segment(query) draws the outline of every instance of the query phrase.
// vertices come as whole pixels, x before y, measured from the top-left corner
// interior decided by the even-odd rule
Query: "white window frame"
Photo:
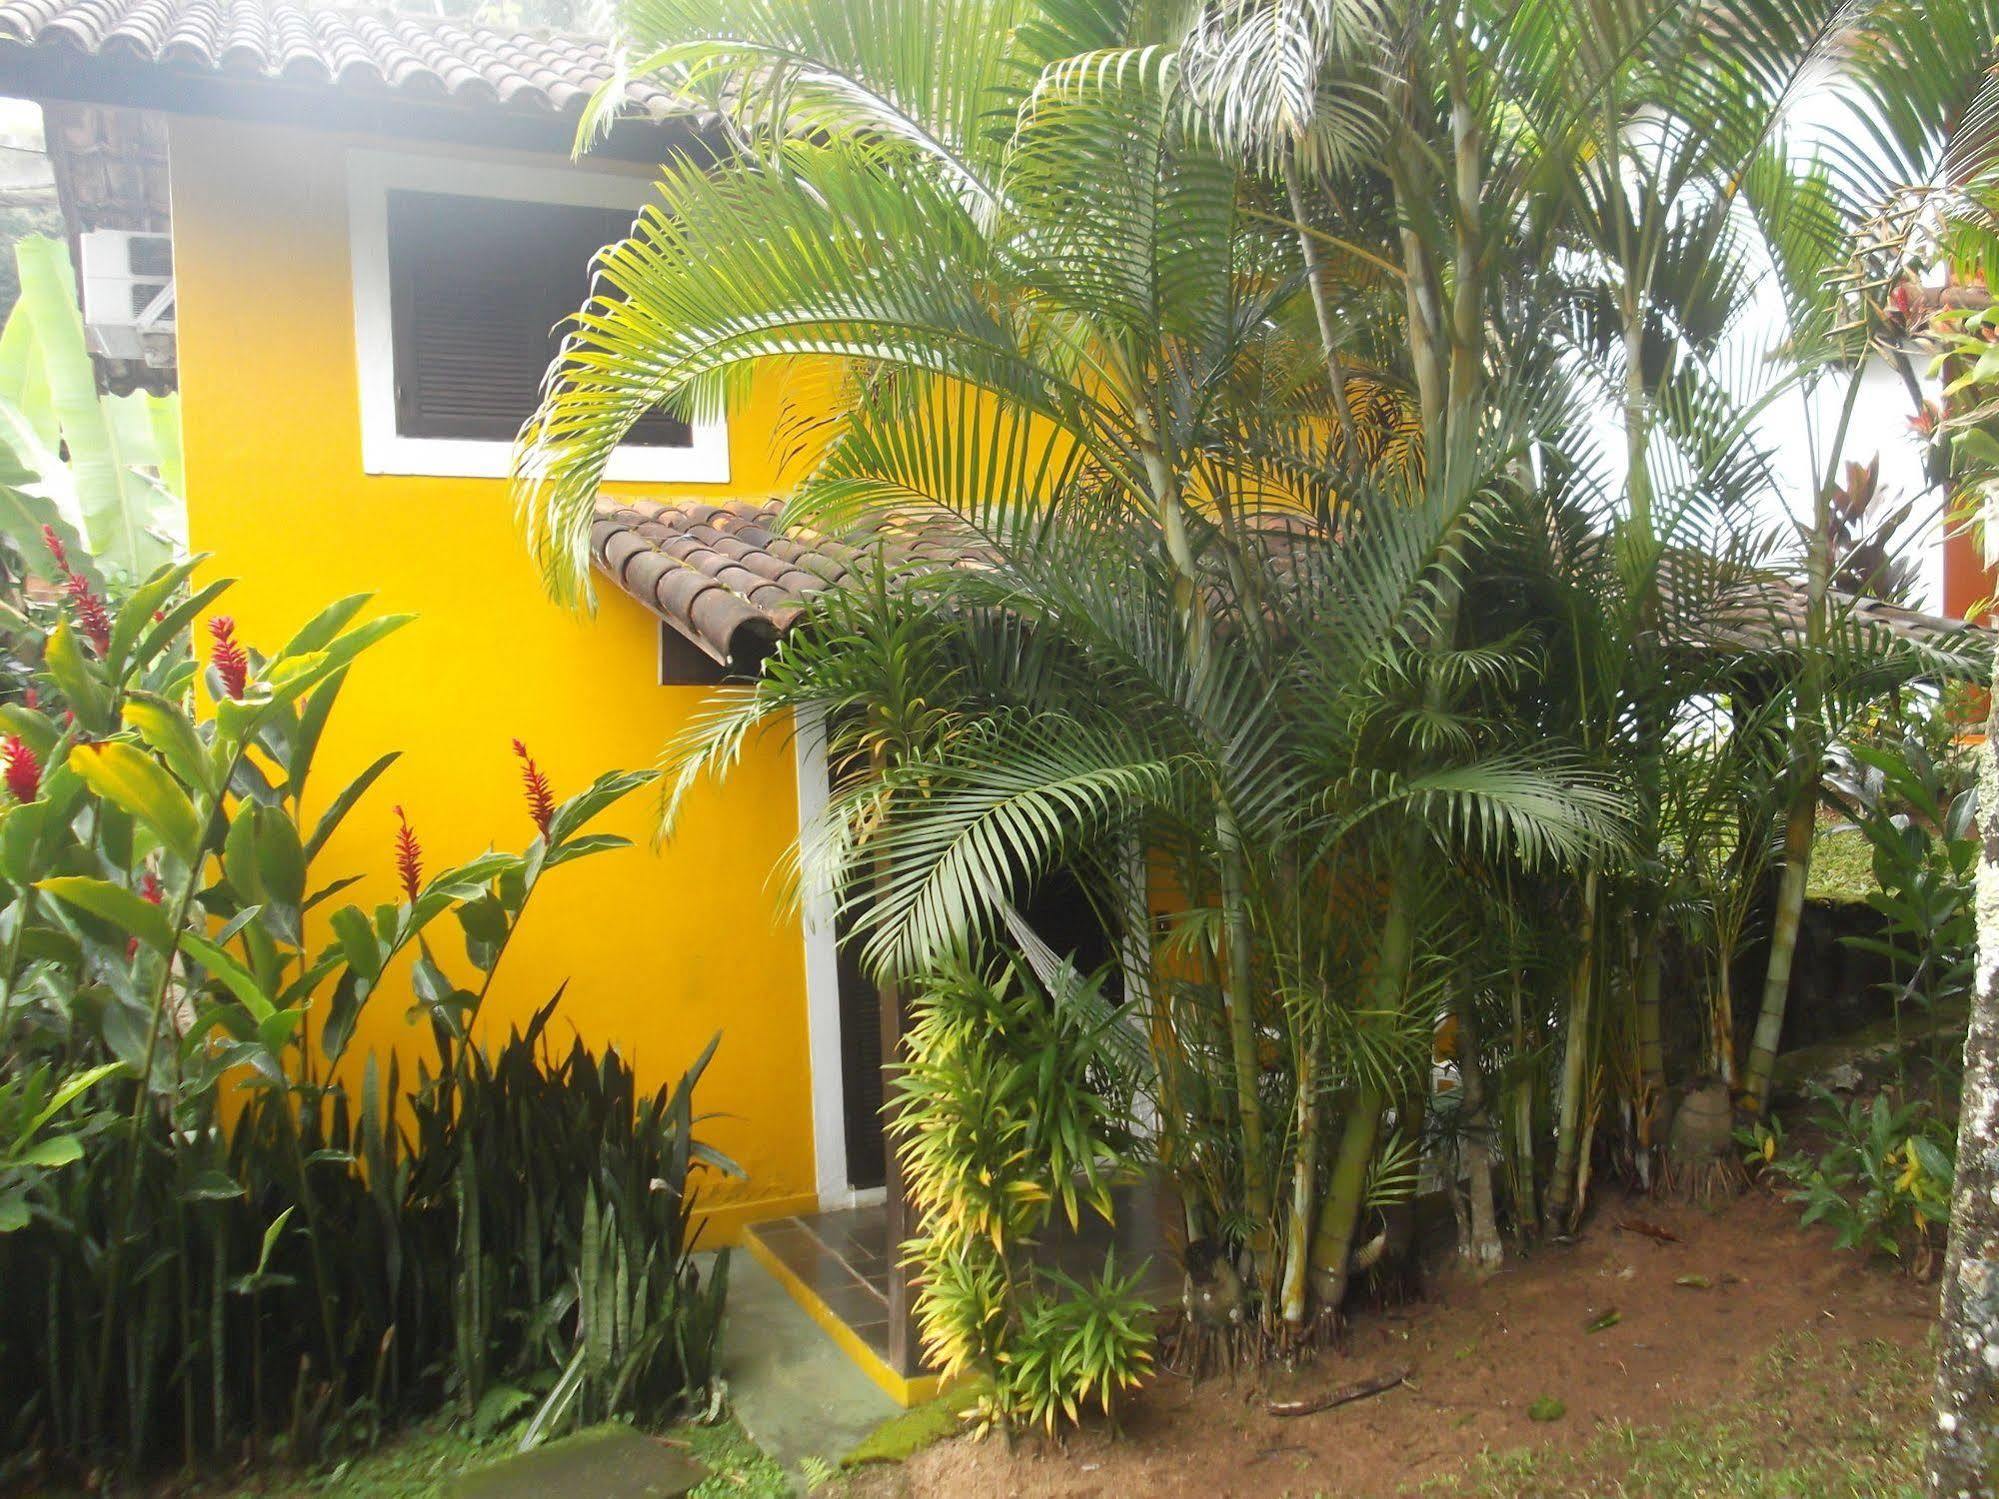
[[[648,179],[573,168],[547,167],[475,159],[354,150],[347,157],[349,223],[363,470],[372,474],[505,479],[512,473],[513,445],[504,441],[407,437],[397,432],[386,194],[399,190],[555,205],[639,210],[651,192]],[[724,483],[730,478],[726,421],[694,422],[690,447],[621,447],[611,455],[603,476],[608,481]]]

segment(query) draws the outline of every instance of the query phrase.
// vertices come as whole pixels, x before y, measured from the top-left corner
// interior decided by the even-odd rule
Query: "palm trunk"
[[[1999,819],[1989,809],[1982,820],[1983,850],[1977,876],[1978,977],[1967,1034],[1952,1213],[1938,1324],[1939,1359],[1934,1392],[1934,1419],[1928,1453],[1928,1496],[1937,1499],[1999,1495]],[[1979,753],[1982,806],[1999,808],[1999,745],[1990,732]]]
[[[1311,1248],[1311,1270],[1323,1314],[1335,1315],[1344,1299],[1350,1281],[1354,1243],[1364,1202],[1366,1180],[1386,1106],[1385,1097],[1374,1087],[1362,1087],[1349,1104]]]
[[[1366,1176],[1388,1100],[1380,1089],[1370,1083],[1359,1088],[1347,1109],[1329,1183],[1320,1207],[1312,1242],[1310,1266],[1323,1311],[1336,1313],[1348,1284],[1353,1243],[1363,1203]],[[1380,1014],[1399,1006],[1405,992],[1414,946],[1415,918],[1413,887],[1419,873],[1421,831],[1412,827],[1403,837],[1383,917],[1382,936],[1368,996],[1369,1007]]]
[[[1597,945],[1599,874],[1593,866],[1585,877],[1581,925],[1583,946],[1573,972],[1564,1051],[1555,1161],[1549,1187],[1545,1228],[1559,1233],[1573,1227],[1572,1215],[1580,1211],[1579,1171],[1584,1098],[1589,1082],[1594,1027],[1592,1023]]]
[[[1285,182],[1325,358],[1332,404],[1347,449],[1346,458],[1350,464],[1358,461],[1357,428],[1346,393],[1344,367],[1338,353],[1337,340],[1318,250],[1306,221],[1304,197],[1299,183],[1295,155],[1287,152],[1284,165]]]
[[[1815,766],[1796,765],[1799,777],[1786,820],[1783,875],[1772,926],[1770,956],[1760,1008],[1744,1081],[1744,1101],[1752,1111],[1760,1113],[1767,1107],[1775,1058],[1781,1041],[1791,975],[1805,898],[1819,794],[1819,777]]]
[[[1493,1185],[1492,1136],[1475,1014],[1468,995],[1460,987],[1455,1003],[1460,1081],[1464,1090],[1463,1129],[1465,1160],[1469,1182],[1469,1234],[1462,1252],[1477,1272],[1484,1273],[1497,1268],[1503,1260],[1503,1247],[1499,1237]]]
[[[1298,1071],[1293,1176],[1290,1211],[1285,1227],[1281,1316],[1287,1327],[1300,1328],[1306,1319],[1309,1281],[1308,1275],[1319,1127],[1319,1107],[1316,1069],[1318,1044],[1315,1026],[1307,1025],[1303,1056]]]
[[[1636,965],[1636,1011],[1641,1094],[1638,1123],[1640,1148],[1648,1153],[1657,1150],[1662,1142],[1656,1138],[1666,1086],[1663,1043],[1662,1002],[1662,963],[1659,948],[1659,922],[1649,921],[1641,933],[1641,946]]]
[[[1739,1082],[1736,1065],[1732,971],[1733,940],[1721,945],[1716,988],[1710,1018],[1713,1064],[1717,1073],[1732,1091]]]
[[[1822,759],[1817,718],[1825,700],[1823,652],[1827,635],[1832,563],[1832,497],[1836,474],[1860,388],[1860,372],[1857,368],[1849,384],[1822,481],[1815,492],[1813,523],[1808,537],[1805,647],[1799,684],[1791,758],[1792,796],[1785,827],[1784,864],[1777,909],[1773,919],[1769,965],[1744,1083],[1743,1103],[1758,1114],[1767,1107],[1772,1070],[1781,1036],[1808,874],[1819,796]]]
[[[1274,1238],[1273,1198],[1268,1171],[1254,1013],[1252,936],[1240,834],[1226,806],[1218,803],[1216,822],[1223,886],[1222,893],[1228,981],[1224,998],[1229,1030],[1233,1077],[1242,1136],[1245,1205],[1251,1220],[1251,1245],[1261,1268],[1266,1270]]]

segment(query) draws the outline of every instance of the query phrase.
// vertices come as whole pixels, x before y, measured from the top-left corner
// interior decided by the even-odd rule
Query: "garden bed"
[[[1444,1494],[1754,1494],[1811,1491],[1829,1495],[1890,1495],[1919,1472],[1910,1434],[1921,1432],[1929,1364],[1924,1341],[1935,1310],[1934,1291],[1830,1248],[1830,1234],[1796,1227],[1795,1209],[1755,1192],[1716,1210],[1605,1198],[1577,1243],[1544,1249],[1481,1286],[1453,1276],[1433,1286],[1427,1302],[1357,1317],[1348,1349],[1270,1383],[1160,1379],[1125,1412],[1122,1439],[1095,1425],[1064,1442],[951,1439],[900,1465],[857,1474],[850,1491],[872,1498],[999,1493],[1035,1495]],[[1403,1364],[1414,1370],[1406,1387],[1315,1415],[1282,1420],[1267,1413],[1267,1400],[1298,1401]],[[1675,1243],[1616,1226],[1637,1219],[1678,1236]],[[1529,1409],[1543,1399],[1561,1403],[1557,1419],[1536,1422]],[[1585,1330],[1614,1311],[1613,1325]]]

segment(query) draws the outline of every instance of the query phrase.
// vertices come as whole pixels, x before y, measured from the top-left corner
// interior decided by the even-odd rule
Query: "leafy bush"
[[[1968,771],[1914,733],[1889,743],[1852,745],[1843,749],[1841,770],[1828,785],[1870,847],[1876,887],[1866,901],[1884,920],[1880,937],[1846,937],[1847,944],[1886,957],[1894,966],[1893,989],[1898,1017],[1906,1003],[1925,1011],[1970,993],[1977,944],[1971,891],[1977,860],[1975,789]]]
[[[15,679],[0,685],[0,901],[0,1407],[0,1477],[71,1459],[225,1453],[245,1434],[303,1456],[448,1400],[486,1426],[540,1399],[533,1435],[614,1411],[650,1420],[711,1381],[723,1275],[704,1285],[689,1259],[695,1170],[727,1164],[694,1142],[691,1094],[706,1056],[673,1088],[641,1100],[625,1062],[577,1047],[553,1063],[541,1042],[552,1004],[489,1058],[472,1039],[474,1023],[533,892],[551,869],[626,843],[588,825],[649,776],[609,774],[562,803],[518,742],[533,836],[521,853],[489,851],[425,878],[421,840],[398,807],[398,901],[332,911],[332,943],[309,946],[306,924],[354,881],[314,872],[326,843],[396,756],[385,754],[323,802],[309,776],[349,666],[403,618],[358,622],[364,596],[332,604],[269,658],[247,647],[225,615],[208,619],[208,712],[196,712],[189,629],[229,585],[190,586],[193,562],[160,570],[114,607],[53,536],[48,550],[67,580],[61,605],[29,599],[0,619]],[[438,1057],[405,1089],[396,1058],[338,1070],[365,1007],[404,985],[412,1017],[427,1023]],[[432,934],[455,925],[474,979],[462,987],[432,950]]]
[[[961,958],[929,975],[915,1001],[897,1093],[907,1188],[920,1217],[920,1234],[904,1247],[917,1275],[916,1311],[930,1358],[946,1378],[971,1370],[991,1382],[979,1408],[982,1426],[1075,1421],[1086,1402],[1114,1415],[1116,1397],[1143,1379],[1153,1358],[1153,1310],[1138,1289],[1143,1270],[1121,1275],[1112,1253],[1098,1278],[1086,1283],[1036,1263],[1035,1254],[1059,1208],[1072,1231],[1087,1211],[1111,1221],[1111,1185],[1134,1164],[1137,1143],[1091,1079],[1122,1070],[1112,1028],[1128,1023],[1101,1000],[1100,983],[1065,972],[1065,984],[1051,997],[1009,962],[982,970]]]
[[[1821,1107],[1812,1122],[1826,1140],[1820,1155],[1788,1151],[1782,1126],[1774,1121],[1738,1133],[1751,1166],[1788,1185],[1787,1198],[1804,1205],[1802,1224],[1825,1223],[1835,1230],[1837,1247],[1893,1257],[1925,1279],[1934,1267],[1948,1222],[1954,1171],[1955,1132],[1923,1100],[1898,1104],[1882,1092],[1869,1102],[1841,1100],[1829,1090],[1818,1086],[1813,1095]]]

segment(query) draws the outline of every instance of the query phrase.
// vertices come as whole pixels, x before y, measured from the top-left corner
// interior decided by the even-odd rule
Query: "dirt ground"
[[[1649,1201],[1602,1200],[1577,1243],[1542,1249],[1481,1285],[1456,1274],[1432,1283],[1423,1302],[1357,1317],[1346,1349],[1264,1382],[1160,1378],[1124,1413],[1124,1440],[1090,1428],[1062,1442],[957,1438],[932,1447],[897,1468],[869,1471],[848,1491],[878,1499],[974,1495],[1092,1496],[1395,1495],[1460,1469],[1477,1455],[1551,1442],[1578,1449],[1610,1424],[1662,1425],[1689,1411],[1742,1395],[1750,1375],[1779,1340],[1802,1333],[1836,1346],[1875,1340],[1918,1349],[1935,1312],[1934,1289],[1831,1248],[1829,1234],[1796,1227],[1796,1208],[1755,1191],[1715,1210]],[[1296,1400],[1407,1364],[1414,1372],[1406,1386],[1341,1408],[1292,1419],[1272,1416],[1267,1401]],[[1566,1407],[1560,1419],[1536,1423],[1527,1408],[1547,1396]],[[1636,1221],[1668,1231],[1674,1243],[1622,1226]]]

